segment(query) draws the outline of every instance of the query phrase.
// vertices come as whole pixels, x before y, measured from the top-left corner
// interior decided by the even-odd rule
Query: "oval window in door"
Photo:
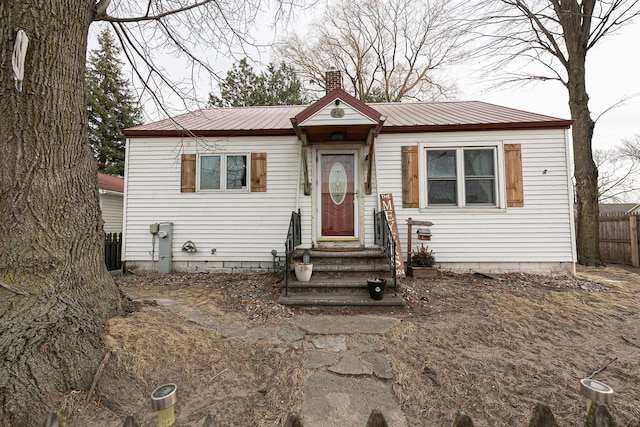
[[[330,170],[329,177],[329,190],[332,201],[337,205],[342,204],[345,199],[346,195],[347,185],[347,176],[346,171],[342,163],[337,162],[332,165]]]

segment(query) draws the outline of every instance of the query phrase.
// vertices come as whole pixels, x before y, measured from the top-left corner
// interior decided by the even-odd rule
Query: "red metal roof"
[[[98,185],[101,190],[124,193],[124,179],[110,175],[98,172]]]
[[[368,106],[387,118],[380,133],[447,131],[463,130],[496,129],[567,128],[573,121],[476,101],[456,102],[406,103],[375,103]],[[123,133],[128,137],[151,136],[232,136],[255,135],[295,135],[291,119],[306,110],[310,111],[310,106],[277,106],[275,107],[255,107],[203,109],[187,113],[168,119],[127,129]]]
[[[454,130],[502,128],[529,128],[552,127],[568,128],[572,124],[572,120],[566,120],[478,101],[468,101],[464,102],[410,103],[387,103],[369,104],[382,114],[387,116],[382,132],[411,132],[445,130]]]

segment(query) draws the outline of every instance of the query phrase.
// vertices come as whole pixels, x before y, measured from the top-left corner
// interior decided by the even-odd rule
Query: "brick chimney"
[[[326,85],[326,94],[337,88],[342,88],[342,80],[341,71],[334,66],[332,66],[326,73],[325,81]]]

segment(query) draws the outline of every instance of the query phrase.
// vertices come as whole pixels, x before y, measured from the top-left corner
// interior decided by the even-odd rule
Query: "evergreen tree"
[[[282,63],[278,66],[272,63],[268,65],[267,71],[257,74],[244,58],[238,63],[234,64],[224,81],[220,84],[221,90],[221,98],[210,94],[210,105],[216,107],[270,106],[279,105],[299,105],[307,103],[307,99],[304,93],[302,85],[293,68]]]
[[[135,100],[129,83],[122,75],[121,67],[124,63],[117,57],[122,51],[116,44],[109,30],[105,30],[99,35],[98,42],[101,48],[91,51],[86,74],[87,96],[87,106],[89,130],[89,141],[98,162],[98,167],[101,172],[114,175],[124,175],[125,140],[121,130],[140,124],[142,120],[142,111]]]
[[[283,62],[278,66],[272,63],[268,67],[266,73],[262,73],[265,80],[265,93],[267,101],[264,105],[301,105],[306,104],[308,100],[304,92],[302,84],[295,71],[292,67]]]

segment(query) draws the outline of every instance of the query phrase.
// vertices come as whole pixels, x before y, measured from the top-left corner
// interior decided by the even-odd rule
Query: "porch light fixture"
[[[331,135],[331,140],[334,141],[343,141],[345,138],[345,132],[332,132]]]

